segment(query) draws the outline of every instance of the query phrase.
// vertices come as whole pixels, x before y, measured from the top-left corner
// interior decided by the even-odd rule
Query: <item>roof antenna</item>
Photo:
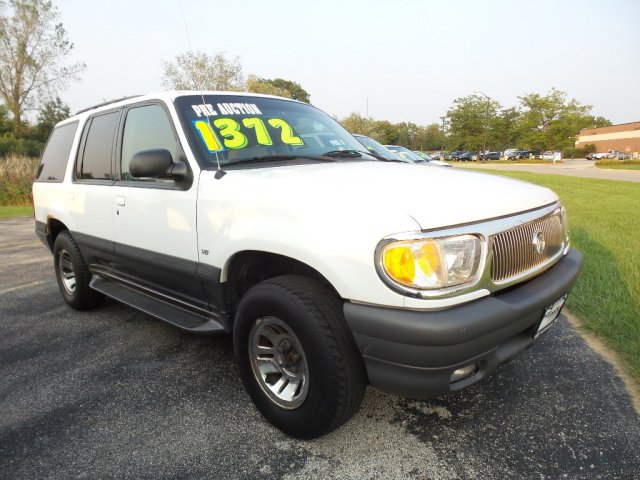
[[[189,33],[187,24],[182,5],[182,1],[178,0],[180,11],[188,42],[190,52],[195,53],[193,49]],[[215,179],[221,179],[226,173],[221,167],[217,150],[214,152],[217,166],[217,170],[215,174]],[[209,116],[205,108],[205,115],[206,121],[213,135],[215,135]],[[202,85],[196,85],[196,88],[200,90],[201,97],[203,106],[205,103],[203,89]]]

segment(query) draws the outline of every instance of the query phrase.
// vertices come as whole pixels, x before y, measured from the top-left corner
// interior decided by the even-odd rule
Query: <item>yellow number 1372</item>
[[[241,149],[247,146],[248,140],[246,134],[241,130],[244,126],[245,132],[249,129],[254,130],[258,145],[273,145],[273,141],[263,120],[256,117],[242,118],[242,125],[235,120],[230,118],[219,118],[214,120],[212,124],[208,121],[202,120],[195,121],[194,124],[207,148],[211,152],[218,151],[223,149],[221,142],[217,134],[213,130],[213,125],[217,129],[224,145],[224,148],[231,149]],[[282,119],[276,118],[266,120],[272,128],[280,130],[280,139],[283,144],[290,145],[303,145],[304,143],[300,137],[294,135],[292,127],[287,122]]]

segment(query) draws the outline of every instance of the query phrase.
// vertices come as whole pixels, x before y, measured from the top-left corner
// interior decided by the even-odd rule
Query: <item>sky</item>
[[[92,0],[52,0],[74,46],[69,62],[84,61],[88,69],[60,95],[73,112],[106,100],[161,90],[164,63],[191,49],[239,58],[245,75],[253,74],[266,78],[283,78],[298,82],[310,95],[312,104],[341,119],[354,112],[379,120],[415,122],[420,125],[439,122],[456,99],[481,91],[505,108],[518,105],[518,97],[531,93],[546,94],[553,86],[615,123],[640,122],[640,0],[510,0],[398,0],[392,1],[366,0],[234,0],[111,0],[103,3]]]

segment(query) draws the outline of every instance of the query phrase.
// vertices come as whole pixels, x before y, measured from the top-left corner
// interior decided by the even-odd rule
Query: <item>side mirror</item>
[[[188,169],[186,164],[182,161],[174,162],[171,153],[165,149],[151,149],[138,152],[133,156],[129,165],[129,172],[133,177],[150,178],[164,178],[183,179],[188,173]]]

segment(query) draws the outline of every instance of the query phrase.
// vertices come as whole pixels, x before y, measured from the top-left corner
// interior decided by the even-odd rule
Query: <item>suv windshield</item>
[[[370,152],[384,159],[391,160],[397,160],[398,158],[394,153],[384,146],[375,140],[369,137],[363,135],[355,134],[353,136]]]
[[[386,148],[396,153],[400,158],[416,163],[421,163],[425,161],[425,160],[415,153],[405,147],[393,145],[386,145]]]
[[[367,151],[346,130],[330,117],[314,107],[299,102],[254,96],[226,95],[191,95],[176,98],[175,105],[192,149],[203,169],[216,166],[216,154],[221,166],[254,160],[278,160],[285,161],[303,157],[317,157],[330,153],[333,158],[341,151]],[[338,155],[338,158],[359,159],[361,155]],[[363,158],[370,159],[364,152]]]

